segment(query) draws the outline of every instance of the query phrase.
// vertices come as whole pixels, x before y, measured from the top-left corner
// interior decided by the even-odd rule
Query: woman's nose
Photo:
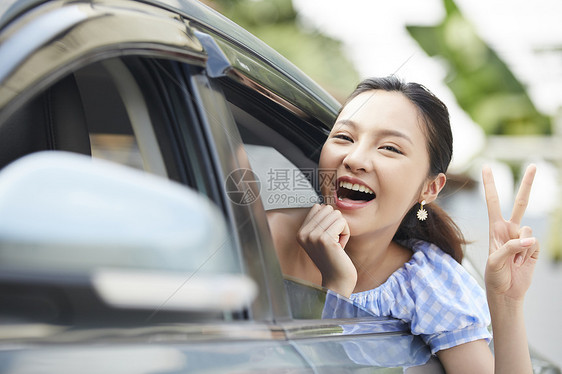
[[[367,154],[361,145],[357,145],[350,149],[348,154],[345,157],[343,161],[345,168],[354,172],[359,171],[367,171],[369,168],[369,159],[367,156]]]

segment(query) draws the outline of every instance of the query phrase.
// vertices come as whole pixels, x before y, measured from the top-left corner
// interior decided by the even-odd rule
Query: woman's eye
[[[397,153],[398,154],[403,154],[402,152],[395,147],[390,145],[386,145],[379,148],[385,150],[386,150]]]
[[[353,142],[352,138],[346,135],[342,134],[337,134],[332,137],[348,141]]]

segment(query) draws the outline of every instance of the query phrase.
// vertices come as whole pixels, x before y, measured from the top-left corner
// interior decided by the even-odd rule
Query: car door
[[[37,371],[47,361],[52,370],[58,372],[93,371],[126,372],[132,363],[159,371],[166,370],[189,371],[208,370],[216,372],[282,370],[310,373],[310,366],[275,323],[276,319],[288,319],[290,315],[280,272],[272,251],[264,252],[261,248],[268,248],[267,237],[255,234],[266,231],[263,208],[233,204],[223,186],[229,175],[245,166],[245,157],[234,132],[227,131],[234,122],[219,89],[205,75],[210,59],[184,16],[143,2],[123,1],[76,2],[52,1],[34,7],[21,3],[24,14],[12,13],[0,33],[2,66],[0,73],[0,169],[27,154],[45,150],[74,152],[108,160],[189,186],[216,203],[229,225],[229,240],[218,247],[185,259],[192,269],[185,277],[186,282],[199,273],[213,274],[218,269],[249,275],[258,286],[259,292],[253,303],[240,309],[199,313],[166,311],[166,301],[151,310],[120,310],[109,308],[87,290],[80,289],[69,292],[72,278],[60,279],[45,263],[41,278],[33,273],[26,280],[10,278],[7,271],[1,271],[0,341],[6,346],[19,345],[14,349],[3,350],[0,369],[13,372]],[[7,332],[16,319],[25,334]],[[115,365],[109,357],[117,357],[130,365]],[[127,264],[134,267],[139,261],[132,257]],[[40,307],[45,301],[57,311]]]

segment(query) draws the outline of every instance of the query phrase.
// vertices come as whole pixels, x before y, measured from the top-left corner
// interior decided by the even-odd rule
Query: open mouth
[[[345,181],[339,181],[336,193],[339,200],[347,199],[359,202],[367,202],[373,200],[377,195],[368,187],[363,185],[350,183]]]

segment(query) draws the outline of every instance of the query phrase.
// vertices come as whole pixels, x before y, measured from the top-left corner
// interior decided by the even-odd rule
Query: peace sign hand
[[[527,169],[516,197],[510,220],[505,220],[502,216],[498,197],[492,172],[488,166],[484,168],[482,174],[488,210],[489,224],[489,257],[486,265],[485,280],[488,297],[502,298],[506,301],[522,301],[526,292],[530,285],[532,276],[539,253],[539,243],[532,235],[532,230],[528,227],[520,227],[521,221],[527,206],[532,185],[536,170],[535,165],[530,165]]]

